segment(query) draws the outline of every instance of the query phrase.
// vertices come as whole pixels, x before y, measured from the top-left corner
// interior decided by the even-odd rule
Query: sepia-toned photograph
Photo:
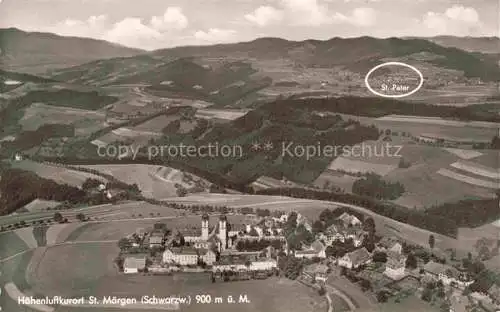
[[[0,0],[0,312],[500,312],[500,0]]]

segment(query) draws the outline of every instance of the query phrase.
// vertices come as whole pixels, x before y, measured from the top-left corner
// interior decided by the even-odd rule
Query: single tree
[[[406,267],[410,269],[414,269],[417,268],[418,262],[417,264],[417,260],[414,254],[413,255],[412,253],[408,255],[406,262]]]
[[[387,302],[388,298],[387,293],[384,291],[379,291],[376,296],[377,297],[377,301],[381,303]]]
[[[53,218],[55,222],[61,222],[63,221],[63,217],[61,213],[57,212],[53,214],[55,215],[54,216]]]
[[[84,214],[82,213],[78,213],[76,216],[77,219],[82,222],[86,220],[86,218]]]
[[[433,249],[435,245],[435,239],[434,235],[431,234],[429,237],[428,242],[431,249]]]
[[[132,246],[132,244],[129,239],[125,238],[123,238],[118,241],[118,247],[122,250],[127,250],[131,248]]]

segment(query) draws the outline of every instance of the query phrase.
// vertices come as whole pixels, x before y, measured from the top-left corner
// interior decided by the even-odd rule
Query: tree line
[[[270,189],[258,191],[257,194],[268,195],[275,195],[330,201],[336,201],[358,206],[362,207],[380,215],[388,217],[397,221],[405,223],[434,232],[453,237],[457,237],[458,227],[457,222],[447,216],[435,214],[430,215],[424,211],[410,210],[408,208],[377,200],[371,197],[354,194],[325,192],[312,189],[292,188],[280,188],[278,189]]]

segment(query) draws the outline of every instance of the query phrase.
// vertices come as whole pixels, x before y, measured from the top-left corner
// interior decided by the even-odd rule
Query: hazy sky
[[[244,41],[264,36],[280,37],[293,40],[312,39],[328,39],[332,37],[374,36],[378,37],[401,36],[432,36],[445,34],[463,36],[498,36],[500,32],[499,22],[500,18],[499,0],[0,0],[0,27],[16,27],[24,30],[53,32],[58,34],[97,38],[145,49],[152,49],[182,45],[203,44]]]

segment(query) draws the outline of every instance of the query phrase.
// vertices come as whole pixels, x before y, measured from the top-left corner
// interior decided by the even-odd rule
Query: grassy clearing
[[[89,178],[103,180],[103,178],[89,173],[66,169],[61,167],[53,166],[32,161],[28,160],[24,160],[17,162],[12,162],[12,167],[24,170],[31,171],[35,173],[40,177],[53,180],[58,183],[62,184],[66,184],[77,187],[81,187],[84,181]]]
[[[147,197],[160,199],[175,196],[176,192],[176,189],[173,183],[169,183],[160,179],[155,179],[153,176],[158,168],[160,166],[148,165],[141,165],[134,164],[130,165],[95,165],[85,166],[85,167],[94,169],[112,175],[117,179],[128,184],[137,184],[143,195]]]
[[[466,160],[475,158],[480,156],[483,155],[481,152],[474,150],[469,150],[454,148],[445,148],[443,149],[457,156],[462,159],[466,159]]]
[[[440,311],[438,307],[430,305],[429,304],[414,296],[409,296],[411,297],[406,298],[399,302],[388,302],[372,308],[370,309],[362,309],[356,311],[358,312],[409,312],[407,311],[416,312],[436,312]]]
[[[118,247],[107,244],[86,244],[82,245],[66,245],[49,247],[44,255],[36,266],[36,270],[32,270],[29,274],[31,274],[30,281],[34,281],[31,286],[35,292],[53,296],[57,295],[65,297],[80,295],[87,295],[93,293],[95,289],[101,287],[106,284],[106,280],[111,277],[118,274],[114,267],[113,260],[118,253]],[[111,289],[107,289],[108,294]]]
[[[64,241],[74,241],[78,239],[82,234],[94,225],[95,224],[87,223],[85,224],[83,224],[71,232]]]
[[[47,240],[47,245],[49,246],[64,242],[69,240],[68,237],[80,227],[84,225],[80,223],[72,223],[70,224],[59,224],[51,225],[46,234]]]
[[[47,200],[40,199],[36,199],[32,201],[32,202],[25,206],[23,208],[29,211],[30,212],[37,212],[45,210],[48,208],[52,208],[60,204],[60,202]]]
[[[27,227],[23,228],[17,229],[13,232],[17,235],[25,242],[29,249],[30,248],[34,248],[38,247],[37,242],[34,236],[33,230],[34,229],[30,227]]]
[[[231,120],[235,120],[245,115],[248,111],[246,110],[237,110],[233,109],[229,110],[215,109],[199,109],[196,113],[196,118],[214,119]]]
[[[39,103],[35,103],[26,108],[24,115],[19,122],[23,130],[35,130],[43,125],[56,123],[61,124],[74,124],[77,132],[96,131],[105,127],[106,125],[104,113],[87,110],[52,106]]]
[[[330,187],[339,187],[346,192],[352,192],[352,187],[354,183],[359,178],[348,175],[328,170],[326,170],[315,180],[314,185],[318,186],[318,187],[322,188],[326,185]]]
[[[9,257],[26,250],[29,249],[28,245],[17,235],[13,232],[5,232],[0,234],[0,259],[3,259]]]
[[[25,276],[26,269],[32,257],[33,251],[29,251],[21,255],[13,258],[7,261],[0,263],[0,270],[2,273],[0,276],[0,284],[3,290],[4,285],[7,283],[14,282],[20,288],[26,289],[29,288]],[[24,306],[17,305],[17,302],[10,298],[6,291],[2,291],[0,295],[0,305],[3,311],[22,312],[39,312],[35,310]],[[0,234],[0,240],[3,235],[5,234]],[[3,248],[4,245],[0,244]]]
[[[329,165],[328,170],[339,170],[354,173],[375,173],[379,175],[384,176],[388,174],[397,167],[394,165],[389,165],[373,163],[368,162],[360,160],[344,158],[345,157],[338,157]]]

